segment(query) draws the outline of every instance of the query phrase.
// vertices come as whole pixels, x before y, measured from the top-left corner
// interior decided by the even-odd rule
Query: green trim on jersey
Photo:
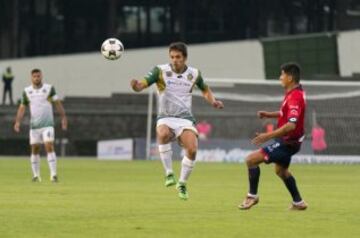
[[[30,102],[27,96],[25,91],[23,91],[21,101],[20,103],[23,105],[28,106]]]
[[[152,84],[157,83],[160,78],[161,69],[159,67],[155,66],[144,78],[147,84],[147,86],[151,86]]]
[[[156,83],[157,87],[159,91],[160,92],[164,91],[166,87],[165,81],[163,77],[162,71],[160,71],[159,78],[159,79]]]
[[[201,74],[200,70],[199,73],[195,83],[196,85],[200,90],[204,92],[204,91],[208,90],[209,87],[208,86],[204,81],[201,75]]]
[[[148,87],[155,83],[156,83],[157,87],[159,91],[160,92],[164,91],[166,87],[164,79],[162,74],[162,70],[159,67],[155,66],[148,74],[148,75],[144,77],[144,80],[142,80],[146,85]]]
[[[39,129],[47,127],[54,127],[54,123],[53,120],[46,120],[48,121],[36,122],[31,122],[30,124],[30,128],[33,129]]]
[[[56,92],[54,86],[51,86],[50,92],[48,98],[52,100],[52,97],[56,95]]]

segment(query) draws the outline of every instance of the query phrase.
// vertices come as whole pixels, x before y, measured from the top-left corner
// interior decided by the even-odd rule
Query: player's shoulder
[[[171,70],[171,68],[170,64],[158,64],[160,65],[156,65],[155,68],[157,68],[162,71],[166,71]]]
[[[51,89],[53,86],[53,85],[46,83],[45,84],[44,82],[43,87],[47,89]]]
[[[200,73],[200,70],[197,68],[190,66],[188,66],[188,71],[195,73],[199,73],[198,74]]]
[[[301,86],[297,88],[290,93],[289,98],[293,100],[300,101],[304,101],[305,99],[305,93]]]
[[[24,88],[24,92],[28,93],[32,91],[33,91],[33,89],[32,85],[30,85]]]
[[[193,78],[197,80],[199,77],[200,75],[201,77],[201,73],[199,69],[191,66],[188,66],[187,72],[188,76],[189,77]]]

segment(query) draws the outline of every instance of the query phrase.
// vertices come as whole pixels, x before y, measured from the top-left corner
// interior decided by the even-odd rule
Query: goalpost
[[[226,78],[206,78],[205,82],[209,84],[217,98],[224,101],[225,107],[222,111],[214,110],[204,103],[199,90],[194,90],[193,105],[193,112],[195,117],[209,119],[218,129],[214,131],[213,136],[217,138],[248,139],[252,137],[256,130],[261,129],[262,123],[256,117],[256,110],[278,110],[281,102],[284,96],[279,80],[240,79]],[[306,92],[306,98],[308,103],[306,117],[307,138],[311,141],[311,135],[313,118],[316,114],[316,121],[326,132],[325,139],[328,145],[326,150],[320,152],[320,155],[349,155],[360,157],[360,86],[360,82],[313,81],[307,80],[300,81]],[[146,158],[150,159],[150,154],[153,106],[153,100],[154,90],[150,88],[149,93],[147,131]]]

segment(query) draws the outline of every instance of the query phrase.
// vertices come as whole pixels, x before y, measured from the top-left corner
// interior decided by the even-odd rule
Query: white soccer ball
[[[115,38],[108,38],[110,39],[106,39],[102,44],[101,48],[101,52],[104,57],[109,60],[115,60],[119,59],[122,55],[124,51],[124,47],[121,41]]]

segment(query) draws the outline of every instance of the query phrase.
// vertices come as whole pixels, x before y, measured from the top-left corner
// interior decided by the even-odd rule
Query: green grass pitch
[[[32,184],[29,161],[23,158],[0,158],[0,237],[132,237],[169,237],[173,238],[182,237],[210,238],[229,237],[272,237],[283,238],[326,237],[360,237],[360,165],[292,165],[291,169],[296,177],[301,193],[310,206],[306,212],[295,212],[286,210],[290,203],[290,197],[282,182],[274,173],[272,165],[261,166],[260,191],[260,204],[248,211],[239,211],[236,206],[243,198],[247,190],[247,178],[245,164],[197,163],[188,185],[190,196],[188,201],[179,201],[175,188],[165,188],[161,164],[157,161],[135,161],[131,162],[99,161],[92,159],[67,159],[59,160],[59,184],[51,184],[46,161],[43,156],[41,169],[43,182]],[[179,173],[179,163],[175,163],[176,172]]]

